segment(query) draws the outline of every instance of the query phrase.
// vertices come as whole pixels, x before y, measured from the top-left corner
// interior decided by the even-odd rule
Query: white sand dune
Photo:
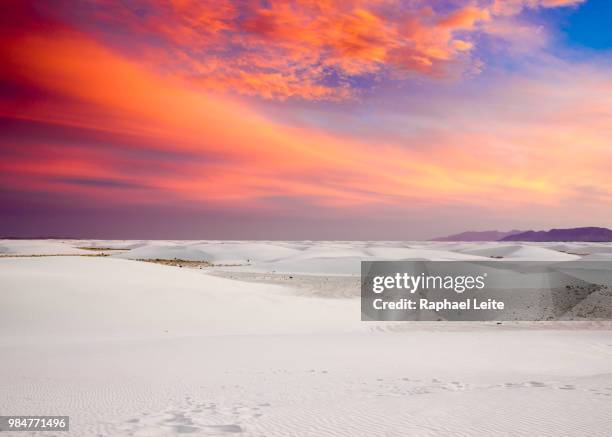
[[[74,241],[70,241],[71,244],[80,247],[103,249],[122,250],[129,250],[136,249],[143,246],[150,244],[150,242],[145,240],[78,240]]]
[[[543,247],[531,246],[524,244],[506,244],[499,243],[495,244],[488,244],[487,247],[465,249],[461,250],[461,253],[487,257],[496,257],[516,261],[568,261],[580,259],[582,256],[561,252],[556,250]]]
[[[356,271],[353,264],[363,257],[382,259],[476,257],[465,244],[454,247],[426,243],[362,242],[197,242],[137,242],[131,251],[109,257],[84,257],[0,258],[0,411],[4,414],[59,414],[71,416],[71,430],[60,435],[84,437],[113,436],[315,436],[609,436],[612,417],[612,331],[607,323],[488,324],[484,323],[394,323],[360,322],[358,298],[310,297],[287,286],[249,283],[212,276],[205,270],[178,268],[120,258],[128,253],[139,259],[143,249],[160,258],[183,252],[218,262],[251,260],[248,268],[299,269],[340,274]],[[546,257],[553,248],[535,245],[536,251],[522,244],[520,256]],[[48,242],[33,242],[41,251],[59,250]],[[73,240],[66,247],[93,247]],[[482,244],[489,251],[494,245]]]
[[[337,329],[350,327],[354,312],[359,310],[356,301],[349,305],[337,300],[327,300],[323,306],[317,299],[294,296],[289,290],[276,286],[244,283],[207,275],[200,271],[111,258],[67,257],[1,259],[3,295],[0,310],[0,329],[6,342],[35,342],[42,338],[58,341],[80,339],[85,340],[134,339],[201,335],[246,334],[252,335],[327,332],[331,324]],[[320,319],[320,323],[312,324],[315,319]]]
[[[361,242],[304,242],[300,243],[274,242],[152,242],[115,256],[119,258],[132,259],[170,259],[174,258],[197,261],[207,261],[219,264],[237,265],[238,270],[328,275],[358,275],[360,271],[360,260],[395,260],[410,259],[433,260],[474,260],[482,257],[446,250],[439,250],[435,248],[424,248],[419,245],[412,247],[409,243],[391,242],[386,244]]]
[[[69,242],[67,242],[56,240],[0,240],[0,255],[46,255],[87,254],[87,251],[77,248],[78,244],[74,245]]]
[[[251,262],[267,262],[286,258],[301,252],[296,249],[278,244],[270,243],[251,242],[247,245],[235,242],[177,242],[155,241],[129,251],[129,252],[116,255],[120,258],[133,259],[162,258],[167,259],[175,258],[196,261],[207,261],[222,264],[245,264]]]

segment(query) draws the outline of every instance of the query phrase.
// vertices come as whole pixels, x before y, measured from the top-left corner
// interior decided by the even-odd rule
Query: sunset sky
[[[63,236],[109,238],[308,239],[422,239],[467,230],[592,226],[612,226],[612,4],[606,0],[372,0],[259,0],[7,1],[0,16],[0,236]]]

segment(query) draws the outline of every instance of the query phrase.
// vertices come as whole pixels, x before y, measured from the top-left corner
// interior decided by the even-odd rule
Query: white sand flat
[[[208,275],[205,270],[172,267],[112,257],[64,257],[0,258],[0,411],[4,414],[59,414],[71,416],[71,431],[66,436],[221,436],[232,435],[257,436],[609,436],[612,419],[612,325],[603,322],[526,324],[446,323],[360,323],[359,299],[312,297],[284,286],[245,282]],[[261,250],[260,264],[270,267],[303,254],[322,270],[330,258],[351,263],[357,251],[382,256],[387,246],[390,255],[403,256],[419,247],[414,243],[237,243],[214,253],[241,258],[240,244],[245,244],[245,255]],[[139,247],[163,248],[180,246],[181,242],[145,243]],[[213,242],[195,242],[194,246],[215,250]],[[67,247],[78,247],[81,242],[66,242]],[[438,250],[435,245],[422,244],[428,250]]]

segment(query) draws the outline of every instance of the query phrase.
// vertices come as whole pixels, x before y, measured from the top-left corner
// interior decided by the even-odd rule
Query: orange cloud
[[[477,39],[482,33],[512,41],[517,38],[510,29],[520,27],[513,18],[524,8],[572,6],[582,0],[487,0],[480,2],[460,0],[451,7],[421,0],[406,3],[399,0],[282,0],[238,2],[234,0],[145,0],[134,4],[106,1],[96,2],[96,8],[89,8],[81,4],[38,4],[25,14],[41,13],[71,28],[66,22],[76,22],[106,43],[112,40],[114,48],[154,68],[192,81],[206,91],[250,95],[268,99],[345,100],[359,96],[367,87],[361,83],[378,83],[387,79],[404,80],[419,75],[436,78],[455,77],[479,71],[482,63],[475,53]],[[524,47],[524,40],[535,31],[529,27],[518,45]],[[26,8],[25,3],[14,8]]]
[[[240,3],[240,8],[231,0],[201,2],[188,0],[158,1],[144,1],[138,14],[113,2],[101,3],[97,18],[141,37],[146,48],[138,53],[147,61],[177,72],[212,91],[226,91],[275,99],[297,97],[312,100],[343,100],[359,94],[360,88],[354,85],[354,80],[366,76],[402,78],[416,73],[434,77],[454,75],[473,70],[480,61],[470,59],[470,53],[474,46],[470,35],[482,31],[481,24],[493,20],[488,5],[476,6],[471,2],[450,10],[435,10],[426,2],[418,1],[407,5],[397,0],[376,1],[352,0],[308,0],[256,2]],[[157,42],[154,53],[149,47],[152,37]]]
[[[538,8],[549,8],[562,7],[575,6],[585,2],[587,0],[494,0],[491,10],[494,14],[507,15],[515,15],[525,8],[529,8],[533,9]]]
[[[163,202],[169,199],[221,205],[257,204],[271,197],[300,198],[317,205],[353,206],[386,204],[394,206],[450,202],[484,206],[503,195],[505,208],[534,201],[553,206],[584,185],[599,187],[599,196],[610,196],[608,169],[598,168],[610,159],[605,129],[570,121],[578,114],[568,106],[547,123],[533,124],[533,120],[515,121],[507,127],[497,127],[503,117],[490,120],[481,127],[482,119],[458,120],[446,113],[444,122],[464,125],[441,140],[417,139],[407,145],[398,140],[369,142],[333,135],[304,127],[286,126],[265,118],[240,101],[207,93],[179,75],[159,73],[132,61],[78,33],[66,32],[43,36],[31,35],[20,37],[3,46],[2,57],[8,61],[6,70],[15,84],[34,86],[56,96],[42,101],[2,101],[0,112],[3,116],[108,132],[118,137],[131,134],[141,138],[137,149],[189,154],[190,158],[165,171],[159,171],[166,161],[155,162],[148,171],[132,173],[120,164],[113,150],[95,153],[63,146],[61,153],[43,153],[44,160],[15,159],[2,162],[3,175],[33,181],[34,189],[90,194],[118,202]],[[503,101],[512,101],[516,88],[532,96],[534,101],[554,102],[555,94],[540,83],[518,83]],[[603,95],[584,104],[582,111],[595,110],[605,117],[610,114],[610,99]],[[556,133],[561,119],[568,121],[567,127]],[[223,158],[210,161],[211,153]],[[584,144],[588,144],[589,154],[584,154]],[[544,109],[538,118],[551,112]],[[584,115],[590,120],[601,119]]]
[[[333,134],[307,125],[293,126],[265,116],[246,100],[219,93],[220,88],[273,98],[296,95],[313,99],[348,98],[354,92],[350,87],[322,85],[317,79],[330,65],[346,74],[395,67],[402,71],[438,74],[473,47],[466,29],[492,24],[496,17],[483,9],[468,9],[441,14],[426,8],[395,24],[361,4],[348,4],[341,9],[335,2],[304,2],[302,7],[332,18],[317,25],[298,20],[305,14],[281,7],[242,43],[255,49],[236,57],[234,65],[218,57],[218,64],[179,49],[150,51],[140,56],[126,54],[126,49],[66,26],[26,27],[3,33],[0,54],[5,61],[0,77],[7,92],[0,99],[0,114],[4,119],[37,122],[64,130],[51,141],[26,136],[28,141],[5,134],[0,142],[0,183],[20,193],[55,193],[68,201],[88,199],[111,204],[205,205],[220,210],[264,211],[268,208],[291,210],[295,202],[342,213],[348,209],[390,207],[407,213],[429,205],[469,205],[507,215],[525,210],[553,211],[579,219],[584,210],[593,218],[609,218],[612,201],[610,130],[612,101],[609,68],[577,67],[554,63],[520,79],[512,77],[491,78],[492,86],[474,91],[460,86],[447,96],[434,86],[425,95],[390,96],[391,104],[413,108],[388,114],[372,100],[363,105],[366,115],[350,118],[351,110],[345,107],[351,130],[361,130],[367,122],[375,126],[373,135]],[[223,43],[232,29],[235,11],[229,3],[208,33],[187,32],[174,35],[174,44],[194,45]],[[148,19],[161,26],[163,20],[150,16],[138,24],[145,35],[150,31]],[[205,11],[191,16],[196,22],[207,23]],[[68,138],[72,131],[86,132],[73,141]],[[279,50],[288,57],[264,57]],[[323,64],[308,70],[324,53]],[[176,25],[167,22],[169,35]],[[281,110],[294,111],[287,102]]]
[[[468,6],[458,10],[443,18],[439,21],[439,25],[453,29],[473,29],[478,21],[487,21],[491,18],[488,9],[482,9],[472,6]]]

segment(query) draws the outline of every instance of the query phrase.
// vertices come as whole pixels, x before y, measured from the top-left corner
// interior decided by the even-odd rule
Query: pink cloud
[[[228,92],[281,100],[294,97],[310,100],[343,100],[355,97],[362,91],[357,79],[365,77],[375,82],[386,78],[407,79],[417,76],[438,78],[455,77],[479,71],[483,63],[476,54],[478,36],[483,33],[513,41],[517,36],[507,30],[518,24],[513,19],[524,8],[572,6],[581,0],[492,0],[478,3],[468,0],[457,2],[453,9],[436,9],[428,2],[420,0],[408,3],[397,0],[374,1],[352,0],[304,0],[237,3],[231,0],[209,1],[174,0],[166,1],[149,0],[141,3],[137,12],[113,2],[99,2],[94,16],[88,17],[96,25],[111,26],[129,34],[137,48],[130,53],[158,68],[188,77],[208,91]],[[531,27],[522,35],[534,34]]]

